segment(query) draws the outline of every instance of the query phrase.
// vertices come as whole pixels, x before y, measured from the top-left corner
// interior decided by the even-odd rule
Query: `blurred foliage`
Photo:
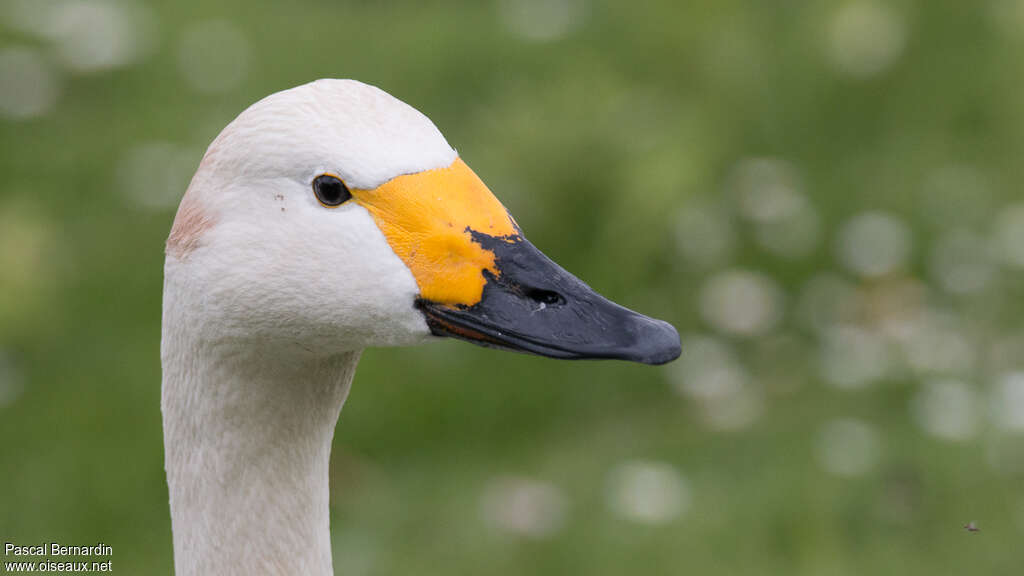
[[[159,413],[159,344],[163,246],[175,208],[160,195],[181,194],[208,141],[243,108],[264,95],[321,77],[349,77],[380,86],[427,114],[510,209],[535,244],[614,301],[673,322],[699,350],[733,350],[717,367],[741,381],[741,390],[692,390],[707,358],[688,357],[664,369],[609,363],[569,363],[501,353],[456,343],[366,352],[337,430],[332,467],[332,525],[338,574],[674,574],[683,571],[720,574],[1009,573],[1019,568],[1024,522],[1024,384],[998,384],[1022,368],[1023,221],[1004,216],[1021,195],[1024,148],[1024,3],[1013,0],[757,2],[733,0],[632,3],[591,0],[471,2],[299,2],[255,4],[238,0],[157,2],[5,0],[0,5],[0,52],[28,49],[49,73],[50,91],[41,94],[0,65],[0,103],[30,97],[0,121],[0,540],[112,544],[118,574],[167,574],[173,565]],[[813,210],[811,229],[794,252],[770,249],[790,227],[766,228],[744,211],[736,174],[757,157]],[[868,275],[842,257],[852,216],[877,213],[910,236],[907,257]],[[954,230],[969,231],[997,252],[984,285],[965,294],[945,290],[931,249]],[[806,286],[825,272],[852,291],[857,313],[838,318],[860,332],[841,332],[832,361],[822,357],[825,336],[799,319]],[[901,318],[934,313],[948,320],[971,361],[946,368],[905,358]],[[123,58],[102,62],[117,27],[93,34],[68,6],[98,6],[133,15]],[[516,478],[550,497],[506,498],[497,492],[498,519],[486,503],[496,478]],[[625,506],[613,477],[628,462],[668,472],[627,490]],[[856,372],[877,359],[870,342],[895,357],[865,381],[829,375],[829,361]],[[932,415],[923,387],[936,378],[956,379],[952,404]],[[724,301],[708,297],[708,283],[738,269],[723,286]],[[525,508],[519,529],[502,520],[501,507]],[[762,326],[731,315],[737,311],[762,315]],[[231,34],[201,34],[210,20]],[[717,237],[725,249],[701,253]],[[947,428],[956,417],[972,424]]]

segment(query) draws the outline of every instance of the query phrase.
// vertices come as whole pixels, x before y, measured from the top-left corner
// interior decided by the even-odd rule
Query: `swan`
[[[166,244],[161,350],[162,372],[161,404],[175,565],[177,575],[332,574],[329,522],[328,465],[333,434],[362,350],[374,346],[407,346],[446,336],[490,347],[558,358],[613,358],[652,364],[666,363],[680,355],[679,335],[672,326],[611,303],[549,259],[524,238],[517,223],[426,116],[380,89],[352,80],[320,80],[268,96],[245,110],[212,141],[181,201]]]

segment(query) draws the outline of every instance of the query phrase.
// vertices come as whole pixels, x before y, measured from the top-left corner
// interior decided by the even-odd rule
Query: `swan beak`
[[[621,306],[605,298],[551,260],[523,237],[495,237],[472,231],[473,240],[495,255],[497,275],[485,270],[486,283],[480,301],[470,306],[442,304],[421,298],[417,303],[434,335],[456,338],[484,346],[565,359],[617,359],[656,365],[672,361],[681,354],[680,338],[675,328],[666,322],[645,316]]]
[[[433,335],[458,338],[481,345],[559,358],[612,358],[651,364],[665,364],[681,355],[678,332],[666,322],[649,318],[609,301],[554,263],[523,237],[517,224],[484,184],[461,159],[456,159],[449,167],[396,177],[375,189],[352,189],[353,198],[370,213],[396,254],[406,264],[420,288],[417,306],[424,314]]]

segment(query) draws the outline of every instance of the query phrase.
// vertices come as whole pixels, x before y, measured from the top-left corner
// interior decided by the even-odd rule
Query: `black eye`
[[[352,197],[350,192],[342,180],[332,175],[324,174],[315,178],[313,182],[313,188],[319,202],[325,206],[332,207],[340,205]]]

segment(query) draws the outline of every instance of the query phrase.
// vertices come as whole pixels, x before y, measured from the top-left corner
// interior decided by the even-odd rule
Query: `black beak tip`
[[[624,359],[630,360],[650,365],[662,365],[677,359],[681,353],[681,342],[677,331],[672,325],[665,321],[644,317],[637,318],[639,325],[637,332],[637,339],[635,344]]]

